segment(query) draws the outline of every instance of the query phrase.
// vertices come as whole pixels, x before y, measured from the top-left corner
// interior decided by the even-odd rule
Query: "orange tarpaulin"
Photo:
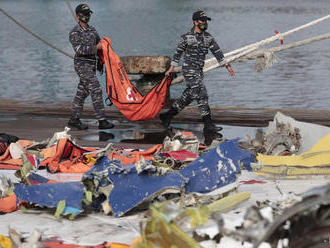
[[[45,159],[41,162],[41,166],[47,166],[50,171],[54,173],[56,172],[69,173],[83,173],[88,171],[92,166],[84,162],[83,154],[87,152],[94,151],[97,149],[95,148],[83,148],[79,147],[74,144],[67,138],[64,138],[59,140],[56,146],[55,150],[55,154],[51,157],[53,150],[48,150],[48,155],[49,157]]]
[[[89,147],[85,147],[83,148],[76,145],[67,138],[61,138],[57,144],[45,149],[39,153],[43,155],[43,159],[40,164],[40,167],[47,167],[52,174],[57,172],[66,173],[86,173],[93,165],[93,163],[88,162],[84,153],[88,152],[97,151],[97,148]],[[159,152],[162,148],[162,144],[158,144],[144,151],[137,151],[117,150],[108,155],[109,159],[114,160],[120,160],[122,165],[134,164],[139,161],[142,156],[146,160],[152,160],[155,153]],[[12,159],[8,148],[5,153],[0,158],[0,168],[19,170],[23,164],[21,159]],[[20,144],[24,147],[26,147],[34,142],[29,141],[20,141]],[[88,155],[97,157],[97,152],[92,154]]]
[[[10,153],[9,147],[8,147],[5,152],[5,153],[0,156],[0,169],[4,169],[15,170],[20,169],[23,163],[21,158],[17,159],[13,159]],[[17,142],[24,148],[29,146],[29,145],[33,144],[33,142],[28,140],[18,140]]]
[[[108,157],[112,160],[120,160],[122,165],[134,164],[135,163],[139,161],[141,157],[144,157],[145,160],[151,160],[156,152],[160,151],[162,147],[162,144],[158,144],[144,151],[131,151],[133,152],[121,150],[121,151],[112,152]]]
[[[7,213],[9,213],[17,210],[17,198],[15,193],[12,193],[12,194],[6,197],[2,198],[0,198],[0,212]]]
[[[101,40],[102,48],[102,53],[98,54],[102,61],[104,62],[106,71],[106,88],[109,100],[113,103],[128,120],[134,121],[151,119],[155,117],[162,108],[165,102],[167,91],[171,83],[172,77],[165,77],[160,84],[155,86],[146,96],[142,96],[134,85],[129,81],[126,71],[121,62],[119,57],[113,50],[111,41],[107,36]]]

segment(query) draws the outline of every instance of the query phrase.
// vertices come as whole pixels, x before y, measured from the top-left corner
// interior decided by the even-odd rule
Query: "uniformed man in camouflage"
[[[70,33],[69,38],[75,52],[74,63],[74,68],[80,79],[77,91],[73,101],[72,114],[71,118],[68,123],[68,126],[83,130],[88,128],[88,126],[80,121],[81,112],[82,112],[85,99],[90,95],[92,99],[97,121],[99,122],[98,129],[105,129],[114,128],[113,124],[107,121],[105,116],[103,99],[102,94],[102,90],[96,75],[96,59],[97,51],[101,49],[100,37],[94,27],[88,25],[89,20],[92,12],[87,4],[81,4],[76,7],[76,16],[78,23],[72,30]]]
[[[219,63],[224,59],[223,53],[214,38],[206,30],[208,25],[207,21],[211,20],[211,18],[207,17],[204,11],[196,11],[192,17],[194,26],[190,31],[182,35],[179,41],[177,49],[172,59],[170,69],[166,72],[166,76],[173,72],[175,66],[177,66],[183,53],[184,55],[184,59],[182,67],[182,70],[187,86],[180,98],[177,99],[169,111],[160,115],[160,119],[165,127],[169,127],[171,119],[194,100],[196,100],[201,113],[202,119],[204,123],[204,133],[214,133],[221,130],[223,128],[217,128],[212,121],[210,108],[208,102],[208,95],[203,80],[203,69],[205,57],[209,50],[211,51]],[[235,75],[234,71],[230,65],[225,65],[231,76]]]

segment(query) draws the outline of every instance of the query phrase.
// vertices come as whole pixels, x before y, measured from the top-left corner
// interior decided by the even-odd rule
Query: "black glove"
[[[98,59],[97,62],[97,69],[102,76],[104,69],[104,65],[103,67],[104,63],[100,60],[102,59]]]

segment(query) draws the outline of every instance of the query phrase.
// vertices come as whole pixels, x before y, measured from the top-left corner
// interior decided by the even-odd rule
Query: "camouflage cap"
[[[206,15],[204,11],[197,11],[195,12],[194,12],[192,16],[192,20],[200,20],[204,21],[211,20],[211,18],[207,16]]]

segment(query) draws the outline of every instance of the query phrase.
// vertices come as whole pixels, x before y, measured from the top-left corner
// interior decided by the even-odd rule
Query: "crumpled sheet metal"
[[[330,128],[325,126],[310,123],[298,121],[291,117],[287,116],[280,112],[277,112],[275,116],[274,117],[274,121],[269,123],[269,125],[267,129],[267,134],[271,132],[275,129],[276,123],[277,122],[288,124],[289,124],[293,127],[291,128],[295,128],[299,129],[299,132],[301,136],[301,144],[299,149],[298,154],[305,152],[311,149],[312,146],[318,142],[321,138],[329,133],[330,133]]]
[[[236,138],[222,143],[220,144],[220,148],[222,152],[224,157],[228,158],[237,168],[241,165],[246,169],[249,171],[252,171],[251,164],[252,163],[256,162],[256,160],[254,156],[251,152],[244,150],[239,147],[239,143],[240,139]]]
[[[281,123],[276,120],[274,127],[268,129],[267,134],[261,129],[257,129],[256,132],[255,138],[252,138],[246,135],[246,141],[240,142],[241,147],[256,154],[258,153],[270,155],[287,155],[296,154],[300,147],[301,140],[300,129],[292,127],[291,123]]]
[[[94,185],[100,185],[105,186],[111,182],[114,186],[108,198],[113,212],[116,217],[120,217],[144,201],[149,200],[153,197],[160,194],[168,189],[175,189],[179,191],[183,186],[186,193],[207,193],[236,181],[236,174],[240,173],[240,161],[247,161],[252,160],[252,154],[241,150],[238,146],[238,139],[230,141],[224,142],[217,147],[211,150],[181,170],[161,175],[157,175],[157,167],[147,166],[139,174],[134,165],[122,166],[117,162],[112,161],[105,157],[101,158],[83,177],[94,181]]]
[[[0,175],[0,199],[8,196],[12,194],[14,188],[14,184],[10,179],[3,175]]]
[[[82,210],[82,202],[84,195],[84,187],[82,183],[78,182],[65,182],[63,183],[54,183],[50,184],[44,183],[28,186],[30,185],[19,184],[15,186],[14,192],[17,196],[18,200],[21,200],[27,202],[32,203],[51,208],[56,208],[58,203],[64,199],[66,206],[63,212],[66,213],[79,214]]]
[[[260,163],[261,161],[264,166],[281,166],[285,165],[288,166],[309,167],[316,167],[316,166],[320,167],[325,166],[330,167],[330,151],[329,147],[330,139],[330,133],[319,140],[320,141],[316,144],[308,151],[296,156],[272,156],[268,155],[258,154],[257,159]]]
[[[183,132],[177,131],[173,137],[171,138],[167,136],[164,140],[163,142],[162,149],[163,152],[177,151],[182,150],[186,150],[193,153],[198,154],[199,148],[199,142],[197,137],[191,132]]]
[[[185,187],[185,193],[192,193],[194,192],[205,193],[209,192],[233,182],[236,180],[236,174],[240,173],[240,168],[237,162],[225,156],[225,154],[227,151],[227,144],[223,143],[211,150],[191,163],[186,167],[179,172],[185,177],[190,179]]]
[[[134,165],[129,165],[123,166],[110,160],[106,157],[104,157],[95,164],[93,168],[84,175],[84,177],[93,178],[93,176],[97,176],[101,182],[96,182],[101,186],[105,186],[111,182],[114,186],[109,196],[108,200],[113,212],[116,217],[120,217],[127,212],[147,199],[152,199],[157,193],[159,194],[167,189],[177,190],[178,193],[184,185],[186,180],[183,176],[178,173],[168,173],[164,175],[157,175],[156,171],[157,167],[147,167],[147,169],[143,170],[139,173]],[[106,173],[106,178],[102,177]]]
[[[287,239],[291,247],[328,247],[329,243],[328,241],[329,235],[329,224],[330,216],[329,218],[330,202],[330,184],[328,184],[311,189],[303,194],[303,199],[290,207],[285,209],[280,215],[276,217],[274,221],[256,235],[256,240],[253,247],[256,248],[264,241],[273,240],[277,241],[278,238]],[[287,223],[290,223],[290,232],[287,232]],[[283,233],[280,237],[279,233]]]

